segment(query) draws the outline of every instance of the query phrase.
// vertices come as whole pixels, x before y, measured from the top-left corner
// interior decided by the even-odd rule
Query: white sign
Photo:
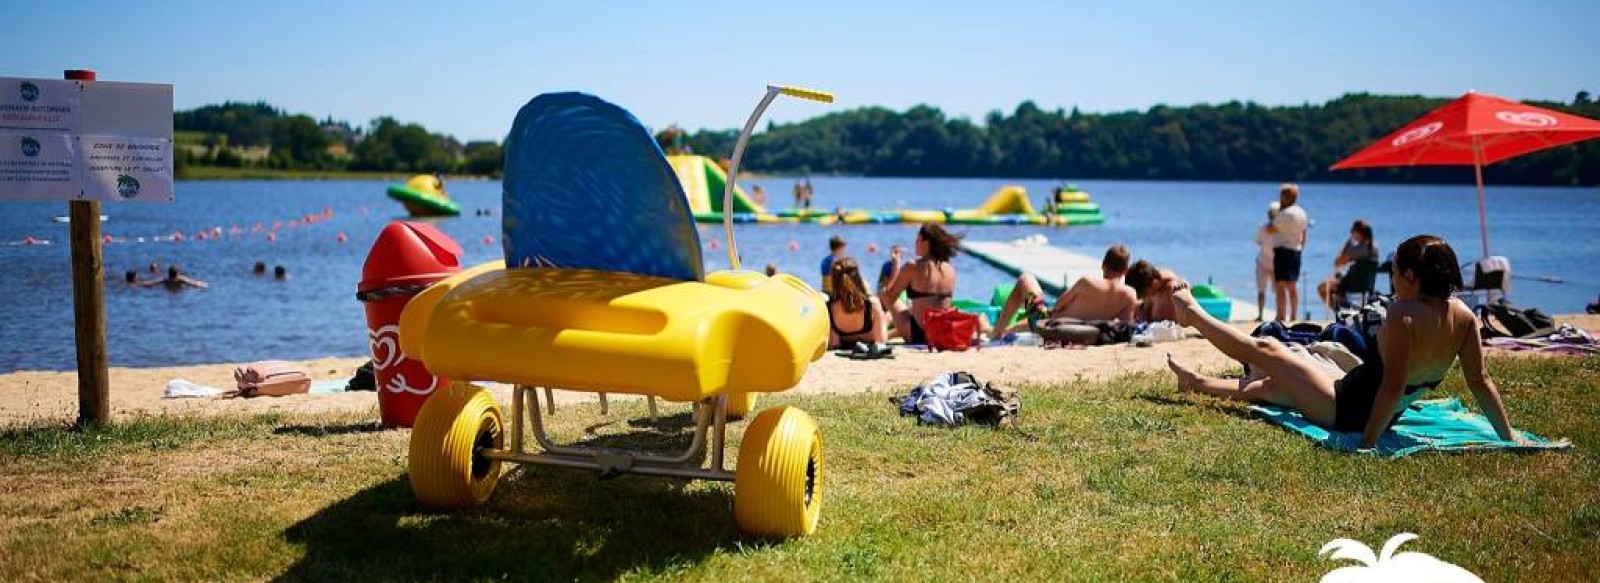
[[[70,134],[55,132],[25,131],[0,131],[0,199],[33,200],[64,199],[68,194],[76,195],[80,192],[79,179],[81,175],[77,166],[76,140]]]
[[[81,90],[78,81],[32,79],[0,78],[0,130],[42,130],[71,133],[79,131],[81,119]]]
[[[172,86],[156,84],[0,78],[0,200],[77,199],[108,201],[173,201]]]
[[[82,198],[97,200],[172,202],[173,198],[172,171],[172,140],[112,136],[94,136],[84,135],[79,142],[83,179]]]

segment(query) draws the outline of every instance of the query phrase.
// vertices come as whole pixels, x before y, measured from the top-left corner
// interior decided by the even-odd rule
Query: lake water
[[[403,216],[403,210],[383,195],[384,183],[368,181],[179,182],[174,204],[103,204],[105,234],[124,240],[104,246],[109,359],[115,366],[146,366],[365,355],[365,317],[353,294],[367,250],[384,223]],[[1106,181],[1080,181],[1105,211],[1106,225],[1094,227],[955,227],[972,240],[1010,240],[1042,232],[1052,244],[1096,257],[1112,242],[1125,242],[1137,256],[1174,269],[1196,282],[1211,281],[1237,296],[1253,296],[1253,235],[1276,191],[1275,184]],[[1600,190],[1490,186],[1488,196],[1492,252],[1513,259],[1513,300],[1554,313],[1580,312],[1600,291],[1600,226]],[[0,296],[11,298],[0,319],[0,371],[75,368],[67,226],[52,219],[66,214],[66,202],[0,203],[0,261],[10,272],[0,282]],[[1312,282],[1326,275],[1353,219],[1371,221],[1385,255],[1406,236],[1430,231],[1450,240],[1464,261],[1479,255],[1477,208],[1472,185],[1428,186],[1334,185],[1303,185],[1303,203],[1314,222],[1305,263]],[[816,284],[828,237],[839,234],[850,242],[850,250],[874,275],[892,243],[911,244],[915,225],[738,225],[735,231],[746,269],[773,263]],[[886,208],[974,208],[1002,184],[1020,184],[1040,200],[1054,182],[992,179],[901,179],[816,177],[814,207]],[[463,245],[466,265],[499,258],[499,182],[458,180],[449,187],[467,215],[433,222]],[[185,272],[212,285],[209,290],[178,292],[121,286],[122,272],[152,263],[180,265]],[[1005,275],[970,258],[958,257],[958,296],[985,299]],[[331,209],[333,218],[305,226],[280,227],[273,242],[249,229],[259,222],[265,227]],[[701,227],[708,269],[727,267],[725,248],[709,249],[709,240],[722,238],[719,225]],[[776,206],[788,203],[792,178],[774,177],[744,182],[763,185]],[[287,282],[254,276],[250,269],[257,260],[289,269]],[[226,233],[219,239],[196,241],[193,234],[218,226]],[[189,236],[184,242],[151,242],[154,237],[177,232]],[[49,245],[14,245],[29,236],[54,242]],[[494,217],[472,217],[476,208],[494,209]],[[1562,284],[1520,277],[1562,277]],[[235,225],[248,232],[238,236],[226,235]]]

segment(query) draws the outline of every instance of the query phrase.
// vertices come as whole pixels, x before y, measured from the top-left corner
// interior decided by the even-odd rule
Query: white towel
[[[225,392],[221,389],[198,384],[179,378],[169,381],[165,389],[164,398],[201,398],[215,396]]]

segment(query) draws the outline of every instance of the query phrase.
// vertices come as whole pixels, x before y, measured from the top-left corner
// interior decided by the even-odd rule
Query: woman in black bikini
[[[1361,447],[1370,448],[1408,405],[1439,384],[1456,360],[1461,362],[1466,384],[1501,439],[1523,442],[1513,431],[1497,389],[1485,370],[1478,323],[1470,309],[1450,295],[1462,285],[1456,255],[1446,242],[1436,236],[1422,235],[1406,240],[1396,251],[1393,265],[1395,301],[1388,309],[1378,340],[1380,359],[1364,363],[1337,380],[1272,338],[1252,338],[1204,313],[1186,289],[1173,290],[1180,324],[1196,327],[1219,350],[1266,372],[1265,378],[1249,378],[1239,381],[1206,377],[1189,370],[1168,356],[1169,367],[1176,373],[1180,391],[1196,391],[1225,398],[1295,407],[1314,423],[1336,431],[1362,431]]]
[[[897,334],[911,344],[926,344],[922,323],[928,311],[950,308],[957,274],[950,261],[958,248],[961,237],[951,234],[938,224],[927,223],[922,225],[917,233],[914,250],[919,259],[895,270],[889,285],[879,295],[882,305],[889,306]],[[909,307],[895,301],[903,291],[910,301]]]
[[[886,317],[877,298],[870,295],[865,291],[857,263],[853,258],[845,257],[833,261],[830,270],[831,288],[833,292],[827,303],[831,328],[829,338],[830,347],[839,348],[859,343],[867,344],[875,351],[881,351],[886,338]]]

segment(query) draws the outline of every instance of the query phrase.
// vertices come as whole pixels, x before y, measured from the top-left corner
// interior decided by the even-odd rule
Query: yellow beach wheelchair
[[[820,513],[824,469],[821,432],[815,420],[799,409],[782,405],[759,412],[745,430],[734,471],[724,468],[728,419],[751,408],[756,393],[787,391],[826,350],[828,317],[820,294],[790,274],[772,276],[740,270],[729,225],[730,270],[704,274],[698,235],[679,183],[655,142],[638,121],[621,108],[586,94],[541,94],[520,110],[507,143],[504,195],[504,260],[483,264],[432,285],[412,299],[401,316],[400,348],[435,373],[457,381],[431,396],[419,413],[411,438],[409,458],[411,488],[422,503],[443,509],[482,504],[492,493],[505,461],[597,470],[606,475],[632,473],[734,482],[734,516],[742,531],[763,536],[800,536],[815,531]],[[695,428],[690,446],[679,454],[664,454],[552,442],[544,428],[539,388],[631,394],[695,404]],[[490,394],[468,381],[499,381],[514,385],[509,418]],[[752,117],[735,150],[733,177],[750,127],[777,94],[822,95],[773,86]]]

